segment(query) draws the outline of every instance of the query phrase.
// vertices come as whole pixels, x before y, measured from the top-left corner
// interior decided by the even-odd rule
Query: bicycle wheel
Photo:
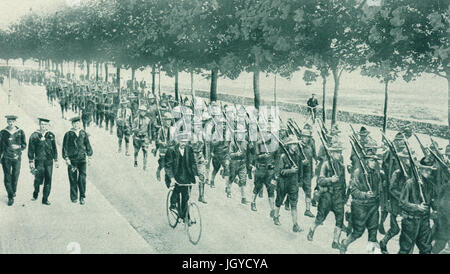
[[[202,231],[202,222],[199,208],[198,207],[195,203],[191,202],[188,206],[188,214],[186,218],[185,225],[189,240],[192,244],[196,245],[199,241],[201,237]]]
[[[174,190],[170,189],[167,196],[166,203],[166,212],[168,220],[169,226],[173,228],[174,228],[177,226],[178,222],[178,214],[176,210],[174,210],[170,209],[170,202],[173,191]]]

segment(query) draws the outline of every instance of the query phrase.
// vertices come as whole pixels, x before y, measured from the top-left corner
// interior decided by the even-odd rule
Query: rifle
[[[157,97],[155,101],[157,102],[156,103],[157,111],[160,118],[160,123],[162,129],[163,127],[163,122],[162,122],[163,120],[159,106],[159,102]],[[166,142],[166,138],[163,130],[163,134],[162,134],[164,139],[163,142]]]
[[[442,167],[444,171],[446,171],[447,174],[450,175],[449,168],[448,170],[449,166],[434,152],[435,151],[429,150],[431,154],[437,161]]]
[[[262,132],[260,128],[258,120],[257,122],[256,120],[257,130],[259,132],[261,140],[263,143],[265,150],[266,153],[270,152],[269,151],[262,135]],[[244,105],[243,107],[246,112],[248,119],[251,120],[250,116],[246,108],[245,107]]]
[[[418,171],[417,166],[416,166],[411,152],[407,141],[408,140],[404,139],[404,142],[406,146],[410,161],[411,167],[412,172],[415,179],[418,184],[419,188],[419,192],[422,200],[424,204],[428,204],[427,203],[424,196],[422,187],[423,183],[423,182]]]
[[[391,152],[394,156],[399,165],[400,169],[402,173],[405,178],[407,177],[407,174],[404,166],[398,155],[398,151],[390,140],[388,140],[383,131],[380,129],[382,135],[382,139],[388,147]]]
[[[413,134],[414,136],[417,140],[419,144],[424,155],[425,156],[426,156],[430,153],[427,151],[429,151],[422,143],[419,138],[414,132]]]
[[[221,107],[222,115],[223,113],[225,120],[226,118],[226,124],[232,133],[233,135],[233,140],[235,145],[238,149],[239,153],[243,153],[242,152],[239,145],[238,145],[235,134],[233,129],[229,123],[228,119],[224,110]]]
[[[438,157],[439,156],[440,159],[443,163],[443,156],[439,151],[439,147],[436,141],[430,136],[430,139],[431,143],[430,148],[431,146],[435,149],[435,153]]]
[[[301,133],[298,128],[295,127],[291,121],[290,125],[289,122],[287,125],[290,132],[295,135],[300,139],[301,135]],[[305,156],[303,145],[300,143],[298,143],[299,150],[303,157],[303,159],[307,159],[306,154]],[[290,122],[290,121],[291,120],[287,121]]]
[[[325,153],[329,164],[333,172],[334,173],[332,174],[337,176],[338,174],[333,162],[329,151],[325,141],[321,134],[321,133],[318,129],[319,139],[320,139],[322,144],[324,148]]]
[[[316,120],[318,121],[320,129],[320,131],[324,140],[328,142],[329,141],[327,135],[325,131],[325,127],[321,119],[317,118]]]
[[[372,191],[372,189],[369,183],[368,173],[364,163],[361,157],[361,156],[357,150],[356,150],[354,142],[351,138],[350,141],[350,143],[354,152],[358,159],[364,175],[366,184],[367,184],[369,191]]]
[[[357,135],[352,125],[350,123],[349,125],[352,131],[352,135],[348,136],[350,137],[350,140],[352,140],[358,149],[358,153],[359,152],[364,156],[365,156],[365,152],[362,145],[361,144],[357,137]]]
[[[275,138],[279,143],[283,150],[287,156],[293,168],[298,168],[296,164],[293,160],[289,152],[283,143],[276,135],[271,132],[272,136],[276,137]]]

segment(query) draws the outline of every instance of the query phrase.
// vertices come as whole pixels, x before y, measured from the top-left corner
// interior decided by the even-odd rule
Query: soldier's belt
[[[256,163],[255,167],[257,168],[261,168],[274,169],[274,165],[270,164],[264,164]]]

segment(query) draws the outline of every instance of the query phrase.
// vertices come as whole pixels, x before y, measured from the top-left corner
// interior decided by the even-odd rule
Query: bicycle
[[[171,195],[172,197],[174,187],[171,187],[168,193],[166,203],[166,210],[169,226],[175,229],[178,223],[184,221],[186,233],[187,233],[189,241],[193,244],[196,245],[200,240],[202,232],[202,222],[199,208],[196,203],[191,201],[191,188],[189,188],[189,198],[187,204],[186,215],[184,219],[178,214],[181,212],[181,205],[178,201],[176,209],[171,209]],[[190,187],[195,184],[180,184],[176,182],[174,183],[178,185],[184,187]]]

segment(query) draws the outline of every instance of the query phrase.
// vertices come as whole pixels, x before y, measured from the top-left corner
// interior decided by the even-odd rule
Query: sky
[[[34,12],[38,13],[45,12],[50,12],[55,10],[62,6],[71,4],[72,2],[76,2],[81,0],[0,0],[0,28],[5,28],[11,23],[15,21],[24,15],[30,12],[30,8]]]

